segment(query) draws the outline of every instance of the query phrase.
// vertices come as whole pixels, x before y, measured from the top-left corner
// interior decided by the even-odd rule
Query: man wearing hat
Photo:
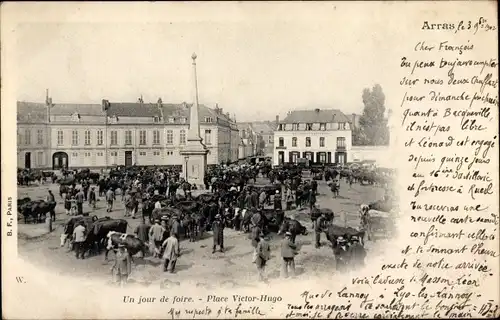
[[[129,253],[126,249],[124,244],[118,244],[118,250],[115,254],[115,259],[114,264],[111,269],[114,279],[115,283],[123,287],[127,283],[128,277],[131,272],[131,258]]]
[[[90,207],[95,210],[96,208],[96,198],[95,187],[92,186],[90,191],[89,192],[88,198],[89,204]]]
[[[84,250],[83,246],[85,239],[86,233],[86,229],[83,221],[80,221],[77,227],[74,228],[73,232],[73,236],[74,246],[77,260],[81,257],[83,260],[84,258]]]
[[[51,190],[48,190],[49,195],[48,193],[46,200],[49,203],[56,203],[55,198]],[[50,211],[50,218],[53,222],[54,221],[56,220],[55,215],[55,205]]]
[[[285,234],[285,238],[282,240],[281,247],[282,265],[281,276],[287,279],[289,270],[293,276],[295,276],[295,265],[294,258],[296,254],[296,245],[293,243],[291,238],[292,236],[291,232],[287,231]]]
[[[251,237],[251,243],[253,248],[256,248],[258,243],[260,239],[260,233],[263,232],[259,226],[257,224],[256,226],[252,226]]]
[[[323,229],[323,226],[325,222],[326,217],[324,212],[320,212],[320,216],[315,220],[317,221],[313,221],[313,226],[315,230],[315,247],[318,248],[321,246],[321,233]]]
[[[282,198],[279,190],[276,190],[275,193],[273,201],[274,205],[274,210],[277,211],[281,211],[282,209]]]
[[[290,187],[288,185],[286,188],[285,200],[286,198],[286,210],[290,210],[292,209],[293,197],[292,191]]]
[[[337,239],[337,244],[335,250],[334,248],[334,252],[336,263],[336,267],[337,271],[345,271],[348,263],[348,256],[347,239],[343,236],[339,236]]]
[[[259,281],[264,281],[265,279],[264,275],[265,267],[265,266],[267,262],[270,258],[270,246],[267,237],[263,235],[265,234],[262,232],[260,232],[259,237],[259,241],[256,248],[256,258],[255,262],[258,270],[259,277]]]
[[[297,223],[296,218],[296,217],[295,213],[291,213],[289,219],[290,219],[289,224],[289,225],[293,225]],[[292,243],[296,244],[295,243],[296,237],[296,233],[291,233],[290,240],[291,238]]]
[[[266,202],[267,196],[267,194],[265,190],[263,188],[259,196],[259,208],[264,208]]]
[[[359,268],[364,266],[365,262],[366,255],[366,251],[362,245],[360,244],[360,240],[358,236],[354,235],[351,238],[351,244],[348,249],[349,254],[350,258],[350,262],[352,262],[352,266],[355,268]]]
[[[111,188],[109,188],[106,193],[107,208],[107,212],[111,212],[113,207],[113,203],[115,199],[116,199],[115,194]]]
[[[309,187],[308,192],[308,197],[309,207],[312,212],[312,209],[313,207],[316,203],[316,195],[314,191],[313,191],[311,187]]]
[[[220,214],[216,214],[214,221],[212,224],[213,236],[213,249],[212,253],[215,253],[216,249],[216,246],[220,246],[220,252],[224,252],[224,237],[223,233],[224,225],[221,220],[221,216]]]
[[[178,259],[179,253],[179,248],[178,239],[172,234],[162,243],[162,248],[164,248],[163,259],[164,259],[163,270],[165,272],[170,271],[168,272],[173,273],[175,268],[177,257]]]
[[[83,210],[84,194],[83,189],[80,189],[76,196],[77,206],[78,215],[83,215]]]
[[[247,208],[251,208],[252,206],[252,202],[251,195],[249,191],[246,191],[246,193],[244,201],[244,207]]]
[[[259,206],[259,196],[255,188],[252,188],[251,191],[250,195],[251,199],[251,207],[256,208],[260,207]]]
[[[251,220],[252,228],[255,227],[260,227],[262,223],[261,209],[257,209],[257,211],[252,215]]]
[[[144,243],[148,243],[149,241],[149,231],[151,227],[145,220],[141,221],[139,225],[135,228],[134,232],[139,240],[140,240]]]
[[[177,214],[173,214],[172,218],[172,222],[170,230],[170,234],[172,237],[172,235],[179,241],[177,242],[178,248],[178,252],[180,252],[180,223],[179,218]]]
[[[372,240],[372,230],[370,222],[370,216],[369,212],[370,210],[368,205],[364,204],[361,205],[360,213],[361,223],[362,227],[366,230],[367,238],[368,240]]]
[[[131,193],[129,189],[128,188],[125,192],[125,194],[123,200],[125,208],[125,213],[124,217],[128,217],[131,216],[132,208],[132,197]]]
[[[150,228],[149,233],[149,238],[154,247],[154,252],[153,257],[159,257],[160,250],[162,242],[165,229],[160,225],[160,219],[155,219],[155,221],[154,225]]]

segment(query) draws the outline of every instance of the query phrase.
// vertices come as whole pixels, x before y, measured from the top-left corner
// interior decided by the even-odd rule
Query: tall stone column
[[[203,182],[207,164],[207,156],[208,150],[202,142],[202,139],[200,135],[199,114],[198,88],[197,79],[196,60],[197,56],[194,52],[192,56],[193,63],[192,61],[194,80],[194,102],[190,108],[189,127],[186,146],[179,152],[183,157],[183,178],[187,180],[189,183],[197,185],[199,187],[203,185]]]

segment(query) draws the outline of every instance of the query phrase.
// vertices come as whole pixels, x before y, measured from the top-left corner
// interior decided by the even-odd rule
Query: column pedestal
[[[185,180],[191,184],[194,184],[198,187],[204,184],[204,179],[207,166],[207,158],[208,150],[198,149],[185,149],[180,151],[180,153],[183,157],[182,176]]]

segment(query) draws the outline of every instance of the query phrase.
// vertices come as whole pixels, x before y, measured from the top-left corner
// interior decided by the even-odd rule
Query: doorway
[[[31,169],[31,152],[26,152],[25,155],[25,162],[24,167],[27,169]]]
[[[346,163],[346,153],[344,152],[336,152],[335,157],[336,157],[335,162],[338,163],[342,164]]]
[[[284,156],[284,151],[279,151],[278,154],[278,165],[282,165],[284,162],[285,154]]]
[[[125,151],[125,166],[128,167],[132,166],[132,151]]]
[[[63,168],[67,169],[68,167],[68,157],[67,153],[63,152],[57,152],[53,154],[52,159],[52,164],[53,170],[58,170]]]

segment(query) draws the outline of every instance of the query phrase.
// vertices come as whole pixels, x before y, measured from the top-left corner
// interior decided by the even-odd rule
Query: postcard
[[[499,267],[498,46],[497,2],[493,1],[433,1],[244,2],[8,2],[1,6],[2,290],[2,316],[6,319],[272,319],[498,318],[500,294]]]

